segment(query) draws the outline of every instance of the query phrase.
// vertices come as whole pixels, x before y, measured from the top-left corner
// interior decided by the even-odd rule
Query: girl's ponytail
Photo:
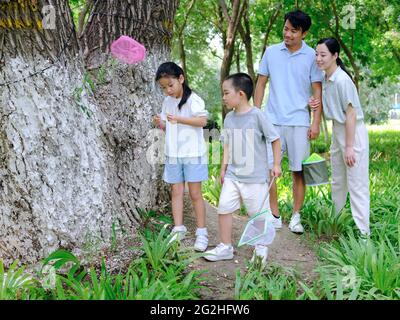
[[[186,103],[192,92],[191,88],[187,85],[186,78],[183,84],[183,94],[181,100],[178,105],[178,109],[181,110],[182,106]]]
[[[157,70],[155,79],[157,82],[160,78],[165,77],[172,77],[177,79],[182,75],[185,79],[182,85],[183,87],[183,92],[181,100],[178,105],[179,110],[181,110],[182,106],[186,103],[192,92],[191,88],[188,86],[186,78],[184,74],[183,69],[173,62],[165,62],[159,66],[158,70]]]
[[[336,60],[337,65],[344,71],[345,71],[350,78],[353,82],[354,84],[354,80],[352,76],[349,72],[345,67],[345,66],[343,62],[340,58],[339,56]]]

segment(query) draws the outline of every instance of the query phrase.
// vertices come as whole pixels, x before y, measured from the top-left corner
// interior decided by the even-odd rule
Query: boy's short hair
[[[284,19],[284,23],[285,23],[287,19],[292,25],[295,29],[301,29],[302,32],[308,31],[310,28],[312,23],[309,15],[300,10],[296,10],[285,14]]]
[[[224,81],[231,80],[232,82],[232,86],[233,86],[235,90],[240,91],[240,90],[244,92],[246,94],[247,100],[250,100],[253,94],[254,86],[252,78],[247,74],[245,73],[237,73],[230,75],[225,78]]]

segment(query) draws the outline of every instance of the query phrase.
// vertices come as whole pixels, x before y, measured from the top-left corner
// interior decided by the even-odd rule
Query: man
[[[268,47],[264,54],[258,71],[259,75],[254,96],[254,105],[260,107],[262,103],[267,80],[270,79],[269,95],[265,110],[268,119],[273,123],[281,138],[282,152],[287,152],[289,160],[289,168],[292,172],[293,184],[293,212],[289,227],[290,231],[301,234],[304,230],[300,218],[300,211],[304,201],[305,191],[305,185],[302,170],[302,163],[310,154],[310,140],[318,138],[322,109],[321,102],[321,83],[324,75],[316,66],[314,49],[310,48],[303,40],[306,36],[311,24],[311,18],[304,12],[299,10],[285,14],[284,23],[283,33],[284,42]],[[270,203],[275,228],[281,228],[282,224],[278,206],[277,190],[275,182],[270,190]],[[310,127],[309,100],[312,104],[313,120]]]

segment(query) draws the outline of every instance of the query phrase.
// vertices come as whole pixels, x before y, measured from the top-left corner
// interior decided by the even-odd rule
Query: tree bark
[[[238,44],[236,50],[235,54],[236,68],[237,72],[239,73],[241,72],[240,59],[240,54],[241,48],[240,44]]]
[[[36,262],[60,246],[78,252],[84,245],[95,240],[107,246],[111,236],[111,229],[113,224],[133,233],[140,219],[138,208],[148,209],[164,202],[167,192],[164,184],[160,182],[160,166],[146,162],[146,151],[151,143],[146,134],[151,129],[150,118],[152,114],[160,111],[162,97],[154,82],[155,68],[168,57],[172,23],[178,1],[149,2],[145,1],[97,1],[81,40],[85,51],[86,65],[95,71],[105,71],[104,82],[92,84],[89,74],[85,73],[71,14],[67,0],[61,1],[38,1],[37,7],[28,5],[25,9],[32,22],[41,17],[42,7],[51,3],[55,9],[55,29],[44,30],[32,25],[17,29],[0,27],[0,257],[6,264],[16,259],[24,263]],[[147,46],[148,55],[145,61],[133,66],[112,62],[108,54],[110,43],[121,34],[132,36]],[[1,15],[17,22],[23,8],[17,6],[18,10],[1,11]],[[128,22],[124,15],[133,21]]]
[[[189,82],[189,77],[187,67],[186,55],[184,39],[182,36],[178,38],[179,48],[179,53],[181,64],[183,70],[187,81]]]
[[[111,218],[110,214],[104,212],[103,201],[107,193],[106,164],[99,126],[100,122],[97,106],[88,102],[86,89],[82,91],[82,97],[91,113],[90,118],[83,113],[73,97],[74,90],[83,82],[79,50],[71,15],[67,1],[59,1],[55,9],[55,29],[41,29],[35,21],[41,21],[41,8],[50,2],[40,1],[37,7],[28,7],[15,6],[16,11],[1,11],[16,23],[25,13],[35,25],[21,27],[21,29],[0,29],[0,47],[2,62],[0,77],[0,146],[1,150],[0,173],[0,256],[6,263],[18,258],[21,262],[34,262],[60,246],[71,248],[79,245],[84,235],[107,234]]]
[[[92,9],[94,4],[94,0],[86,0],[86,3],[85,3],[83,8],[79,14],[78,21],[78,31],[77,31],[79,36],[82,34],[84,27],[86,16],[90,13]]]
[[[255,82],[255,75],[253,57],[252,43],[251,34],[250,24],[249,21],[248,10],[246,10],[243,16],[243,21],[244,25],[243,27],[241,23],[239,23],[238,29],[245,47],[246,53],[246,64],[248,73]],[[246,0],[247,4],[247,8],[248,6],[248,0]]]
[[[244,11],[247,7],[245,2],[240,6],[240,0],[232,0],[232,11],[231,15],[229,15],[227,6],[224,0],[220,0],[219,3],[224,17],[228,24],[224,46],[224,54],[223,59],[220,70],[220,74],[221,94],[222,92],[222,84],[225,78],[229,75],[230,69],[232,63],[234,51],[234,43],[240,21]],[[222,119],[224,119],[228,111],[228,110],[224,104],[222,107]]]
[[[162,96],[156,86],[154,79],[157,68],[161,63],[169,60],[169,49],[171,41],[174,15],[178,5],[178,0],[161,2],[143,1],[108,0],[96,2],[81,39],[85,54],[86,64],[89,69],[94,70],[108,69],[109,63],[109,51],[110,43],[122,35],[129,35],[144,45],[148,50],[146,60],[139,64],[129,65],[119,63],[109,69],[109,75],[106,83],[95,92],[95,96],[100,108],[105,116],[107,124],[102,128],[107,142],[107,149],[113,150],[108,156],[109,180],[112,184],[113,190],[109,194],[110,201],[114,202],[112,207],[125,217],[125,223],[135,223],[138,219],[138,208],[149,209],[156,205],[156,194],[163,194],[160,200],[165,197],[167,191],[164,184],[160,183],[161,165],[150,165],[147,160],[147,151],[153,141],[148,139],[148,133],[152,128],[151,117],[161,111]]]
[[[187,68],[186,55],[184,37],[184,31],[186,27],[188,18],[196,2],[196,0],[191,0],[191,1],[188,5],[183,23],[179,27],[178,23],[175,23],[177,29],[176,34],[179,44],[179,52],[182,68],[186,77],[187,81],[189,78],[187,77],[189,77]]]

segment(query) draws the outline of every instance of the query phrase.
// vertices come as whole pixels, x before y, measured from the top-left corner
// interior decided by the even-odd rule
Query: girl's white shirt
[[[181,110],[178,109],[178,105],[181,99],[177,99],[169,96],[164,99],[162,106],[161,118],[166,124],[165,151],[165,155],[169,157],[183,158],[190,157],[200,157],[204,155],[207,150],[202,127],[197,127],[179,123],[172,123],[167,120],[167,114],[178,115],[186,118],[201,117],[208,117],[208,112],[205,108],[205,102],[196,93],[192,92],[186,103],[181,108]]]

